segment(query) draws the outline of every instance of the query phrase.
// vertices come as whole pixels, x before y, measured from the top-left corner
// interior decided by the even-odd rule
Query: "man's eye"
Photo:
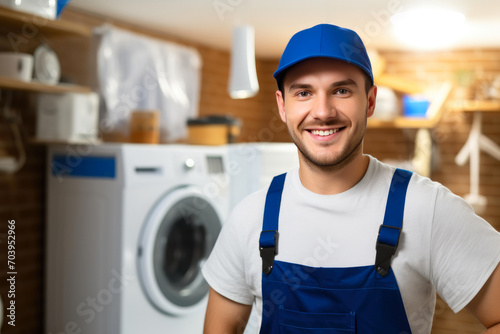
[[[336,92],[335,90],[335,94],[344,95],[349,93],[350,92],[346,89],[338,89]]]
[[[310,96],[310,93],[306,91],[301,91],[296,94],[300,97],[306,97]]]

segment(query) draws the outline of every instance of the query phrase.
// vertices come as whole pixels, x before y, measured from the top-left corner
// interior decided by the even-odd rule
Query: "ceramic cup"
[[[0,52],[0,76],[14,79],[27,82],[30,82],[32,78],[33,66],[33,56],[29,54],[14,52]]]

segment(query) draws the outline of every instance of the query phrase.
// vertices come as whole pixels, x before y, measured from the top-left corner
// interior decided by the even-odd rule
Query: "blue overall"
[[[397,248],[402,226],[404,207],[407,187],[412,173],[398,168],[393,176],[387,201],[383,223],[380,227],[376,245],[377,254],[374,265],[344,268],[312,267],[275,260],[275,256],[278,252],[278,221],[283,187],[286,174],[276,176],[273,180],[267,194],[265,206],[263,226],[259,242],[261,255],[263,262],[262,287],[263,307],[260,333],[301,334],[365,333],[398,334],[407,334],[411,332],[399,289],[393,272],[390,266],[391,260]]]

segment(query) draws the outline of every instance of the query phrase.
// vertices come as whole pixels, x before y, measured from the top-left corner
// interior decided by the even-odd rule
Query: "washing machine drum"
[[[169,193],[159,201],[152,211],[144,225],[139,245],[138,268],[143,289],[151,303],[162,312],[173,315],[182,315],[194,312],[206,306],[206,300],[209,288],[201,273],[201,266],[211,252],[221,228],[221,218],[213,202],[194,187],[183,187]]]

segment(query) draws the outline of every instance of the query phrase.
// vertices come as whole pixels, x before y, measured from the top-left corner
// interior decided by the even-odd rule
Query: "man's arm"
[[[492,334],[500,334],[500,264],[498,264],[496,268],[488,280],[479,292],[474,298],[465,308],[470,312],[488,329],[485,333]]]
[[[205,319],[204,330],[204,334],[236,334],[243,333],[251,311],[252,306],[238,303],[231,300],[221,295],[211,288],[210,289],[208,303]]]

